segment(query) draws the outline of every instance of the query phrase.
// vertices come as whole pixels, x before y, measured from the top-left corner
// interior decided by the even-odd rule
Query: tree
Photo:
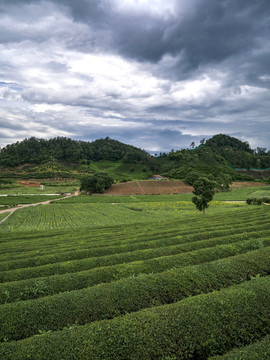
[[[188,173],[184,179],[184,182],[192,186],[192,185],[203,175],[198,172],[198,171],[193,170],[189,172]]]
[[[210,180],[206,177],[200,177],[193,185],[194,189],[193,194],[195,195],[192,199],[192,201],[196,206],[197,209],[205,214],[205,209],[209,206],[208,204],[213,198],[215,191],[215,182]]]
[[[205,139],[204,137],[201,141],[200,139],[200,143],[201,145],[205,144]]]
[[[82,178],[80,190],[82,191],[83,190],[92,193],[104,193],[106,189],[108,189],[113,183],[113,179],[106,173],[97,173],[91,176],[86,176]]]
[[[232,183],[232,179],[230,175],[229,174],[221,173],[217,176],[216,181],[216,186],[217,190],[226,191],[230,190],[229,189],[230,184]]]

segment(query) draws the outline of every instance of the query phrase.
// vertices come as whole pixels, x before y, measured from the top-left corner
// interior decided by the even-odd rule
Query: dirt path
[[[145,194],[145,192],[143,188],[140,183],[141,182],[136,181],[135,183],[136,183],[138,187],[141,192],[141,194]]]
[[[79,190],[77,190],[72,194],[68,195],[62,198],[49,200],[41,202],[29,204],[20,205],[15,207],[2,210],[0,210],[0,214],[7,213],[9,213],[5,218],[0,221],[0,225],[1,224],[8,219],[10,215],[14,213],[16,210],[32,206],[43,205],[47,205],[51,203],[52,202],[57,201],[68,198],[76,196],[80,195],[79,194]]]
[[[224,200],[221,202],[228,203],[246,203],[246,200]]]

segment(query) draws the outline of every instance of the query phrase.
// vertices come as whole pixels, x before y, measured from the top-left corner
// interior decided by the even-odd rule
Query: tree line
[[[47,161],[53,161],[88,164],[92,161],[106,160],[115,161],[122,160],[131,163],[142,162],[151,164],[151,156],[145,151],[130,145],[124,144],[116,140],[111,139],[108,137],[90,142],[73,140],[65,137],[58,137],[47,140],[32,137],[10,145],[8,145],[0,150],[0,165],[10,167],[12,167],[27,163],[32,164],[40,164]]]

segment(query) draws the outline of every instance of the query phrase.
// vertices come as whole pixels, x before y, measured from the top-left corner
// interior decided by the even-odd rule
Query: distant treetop
[[[243,142],[240,140],[236,138],[226,135],[222,134],[218,134],[206,141],[206,145],[207,145],[213,148],[222,148],[220,147],[227,148],[231,148],[239,150],[242,150],[251,153],[253,153],[253,151],[250,147],[248,142]]]
[[[5,166],[16,166],[27,163],[32,164],[40,164],[47,161],[54,160],[65,162],[74,163],[87,160],[94,161],[105,160],[116,161],[125,159],[129,162],[145,162],[152,157],[145,151],[130,145],[124,144],[116,140],[111,139],[107,137],[104,139],[99,139],[92,142],[80,141],[73,140],[65,137],[59,137],[47,140],[31,137],[31,138],[9,145],[1,149],[0,156],[0,165]]]

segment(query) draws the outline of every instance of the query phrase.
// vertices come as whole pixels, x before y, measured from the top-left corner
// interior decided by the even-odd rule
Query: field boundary
[[[74,192],[74,193],[61,198],[56,199],[48,200],[42,202],[27,204],[20,205],[10,208],[2,210],[0,210],[0,214],[6,213],[10,213],[5,218],[0,221],[0,225],[1,224],[9,218],[9,216],[13,214],[16,210],[21,209],[28,207],[40,205],[48,205],[52,202],[57,201],[79,195],[79,190],[78,190]]]

